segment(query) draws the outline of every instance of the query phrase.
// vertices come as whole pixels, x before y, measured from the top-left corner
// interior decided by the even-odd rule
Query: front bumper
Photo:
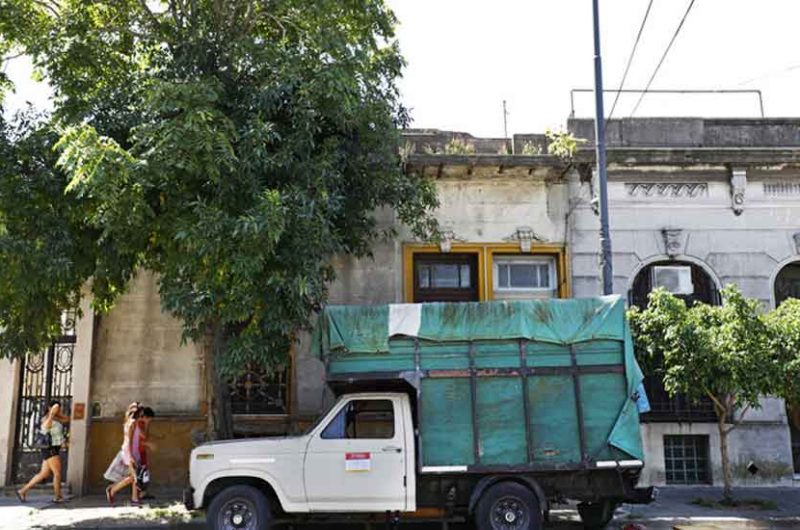
[[[183,496],[183,504],[185,505],[186,509],[191,511],[195,509],[194,494],[194,488],[188,487],[183,490],[182,498]]]

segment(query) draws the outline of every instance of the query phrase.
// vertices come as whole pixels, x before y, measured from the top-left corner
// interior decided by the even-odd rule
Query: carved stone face
[[[665,252],[668,256],[673,257],[683,253],[683,245],[682,230],[678,229],[663,229],[662,233],[665,245]]]

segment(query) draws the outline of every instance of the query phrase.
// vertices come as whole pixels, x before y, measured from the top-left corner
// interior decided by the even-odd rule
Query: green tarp
[[[527,369],[570,367],[572,350],[576,353],[578,366],[624,366],[624,373],[587,373],[579,376],[587,449],[592,459],[643,459],[643,452],[639,430],[639,415],[634,398],[643,378],[635,360],[623,300],[617,296],[583,299],[560,299],[467,303],[400,304],[388,306],[328,306],[321,314],[315,332],[315,348],[326,361],[329,376],[352,373],[369,380],[369,373],[407,372],[431,370],[465,370],[471,366],[464,344],[472,344],[475,368],[512,368],[520,366],[519,342],[527,343]],[[517,432],[525,424],[521,396],[528,394],[529,425],[535,445],[534,455],[541,453],[543,462],[560,465],[571,464],[580,453],[576,434],[578,429],[573,377],[552,373],[548,376],[529,376],[523,393],[521,380],[507,377],[480,380],[477,389],[478,422],[492,424],[479,426],[481,450],[486,452],[480,463],[522,458],[525,448],[525,431]],[[454,428],[465,430],[464,399],[470,399],[468,380],[440,378],[424,380],[420,384],[422,405],[432,402],[421,419],[423,446],[430,446],[424,455],[425,465],[453,465],[470,457],[448,449],[437,455],[437,448]],[[454,409],[447,409],[447,396],[455,397]],[[462,433],[464,442],[474,433],[471,428]],[[473,445],[465,442],[464,452]],[[415,339],[419,348],[415,358]]]

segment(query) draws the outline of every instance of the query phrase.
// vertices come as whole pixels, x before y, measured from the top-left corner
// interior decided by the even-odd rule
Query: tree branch
[[[727,409],[718,399],[713,393],[705,388],[703,389],[707,396],[711,399],[714,404],[718,414],[721,410],[723,414],[727,414]]]
[[[743,420],[745,415],[751,407],[748,403],[742,410],[739,416],[738,420],[734,417],[733,425],[725,430],[726,434],[732,431],[741,424]]]
[[[43,0],[32,0],[34,4],[39,6],[45,9],[51,13],[54,17],[59,18],[60,14],[53,5]]]
[[[152,11],[147,5],[146,0],[139,0],[139,3],[143,11],[147,17],[153,25],[156,31],[160,30],[161,26],[160,22]]]

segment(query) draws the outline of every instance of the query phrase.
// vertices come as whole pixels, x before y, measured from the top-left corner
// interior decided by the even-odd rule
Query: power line
[[[644,29],[650,13],[654,0],[650,0],[646,10],[642,21],[626,66],[610,112],[607,120],[611,120],[613,115],[629,72],[634,57]]]
[[[800,63],[798,63],[787,67],[781,70],[775,71],[755,77],[746,80],[738,83],[734,86],[743,86],[751,83],[757,81],[775,76],[784,74],[791,71],[800,69]]]
[[[667,47],[649,80],[645,88],[631,113],[631,118],[635,114],[639,107],[666,58],[680,32],[685,22],[695,3],[695,0],[690,0],[687,8]]]

